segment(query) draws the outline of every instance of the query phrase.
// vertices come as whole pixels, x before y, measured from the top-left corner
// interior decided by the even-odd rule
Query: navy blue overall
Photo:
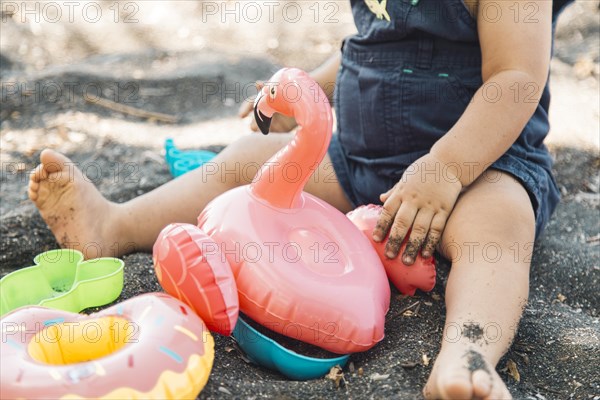
[[[348,198],[355,206],[371,203],[380,204],[379,196],[397,183],[408,166],[428,152],[432,145],[452,127],[462,115],[475,93],[482,85],[482,62],[476,22],[462,0],[388,0],[371,11],[364,0],[351,0],[352,9],[358,34],[345,40],[342,49],[342,62],[338,75],[334,102],[337,116],[337,133],[333,137],[329,152],[338,179]],[[536,237],[542,232],[559,200],[559,192],[551,173],[552,159],[543,141],[549,130],[548,113],[550,95],[547,85],[535,112],[512,147],[490,167],[509,173],[518,179],[530,196],[536,219]],[[482,136],[487,128],[482,126]],[[489,96],[497,95],[491,90]]]

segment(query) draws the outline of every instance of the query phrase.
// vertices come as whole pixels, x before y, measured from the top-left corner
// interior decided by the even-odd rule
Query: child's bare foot
[[[37,166],[30,176],[28,193],[29,197],[36,205],[43,219],[48,225],[61,247],[77,249],[83,252],[86,258],[94,258],[102,256],[120,256],[123,252],[119,248],[118,224],[111,221],[119,221],[119,206],[106,200],[90,181],[89,182],[71,160],[59,153],[46,149],[40,155],[41,164]]]
[[[433,369],[423,392],[426,399],[469,399],[496,400],[513,399],[504,383],[492,365],[486,360],[476,347],[451,346],[446,349],[442,349],[435,362]]]

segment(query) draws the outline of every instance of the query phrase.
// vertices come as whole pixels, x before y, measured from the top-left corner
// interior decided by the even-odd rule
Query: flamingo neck
[[[296,104],[294,115],[299,126],[293,139],[282,149],[264,164],[251,185],[251,190],[254,195],[276,207],[289,209],[299,207],[301,203],[301,194],[306,184],[325,156],[331,139],[332,131],[332,117],[331,108],[323,93],[321,100],[316,102],[313,96],[303,96]]]

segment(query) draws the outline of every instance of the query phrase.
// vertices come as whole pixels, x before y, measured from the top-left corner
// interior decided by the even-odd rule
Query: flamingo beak
[[[254,106],[254,116],[258,126],[261,132],[266,136],[269,132],[272,119],[271,117],[268,117],[259,110],[259,104],[262,99],[265,95],[261,92],[257,97]]]

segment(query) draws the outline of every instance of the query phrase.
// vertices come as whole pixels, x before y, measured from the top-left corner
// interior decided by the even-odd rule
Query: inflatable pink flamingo
[[[267,135],[272,115],[278,113],[295,117],[299,127],[293,140],[263,165],[252,183],[229,191],[214,199],[198,217],[198,227],[215,242],[209,251],[218,253],[231,267],[238,293],[240,310],[251,318],[274,331],[315,345],[335,353],[343,354],[367,350],[383,338],[385,315],[389,307],[390,293],[388,281],[380,259],[367,238],[344,214],[323,201],[303,191],[304,186],[325,155],[331,138],[332,126],[331,108],[324,93],[306,73],[297,69],[281,69],[256,97],[255,114],[261,131]],[[156,254],[157,271],[165,268],[166,258]]]

